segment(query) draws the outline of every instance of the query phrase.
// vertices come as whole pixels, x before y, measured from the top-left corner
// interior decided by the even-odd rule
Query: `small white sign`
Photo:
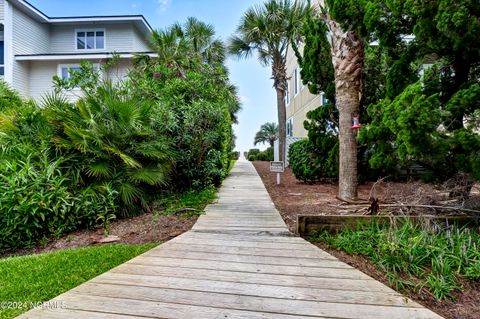
[[[283,161],[274,161],[270,162],[270,170],[271,172],[282,173],[284,172],[284,165]]]

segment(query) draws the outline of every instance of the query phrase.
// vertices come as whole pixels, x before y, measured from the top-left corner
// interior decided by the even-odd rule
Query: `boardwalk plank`
[[[224,246],[220,246],[196,244],[191,244],[189,245],[172,241],[164,247],[177,251],[192,251],[209,253],[232,254],[247,255],[268,256],[279,257],[302,258],[325,259],[333,259],[330,255],[319,249],[303,250],[291,250],[268,248],[246,247]],[[152,254],[157,251],[163,251],[164,249],[159,250],[155,250],[151,252]]]
[[[386,293],[342,290],[295,287],[290,287],[266,285],[254,284],[236,283],[221,281],[212,281],[203,279],[179,278],[164,276],[133,275],[129,274],[113,273],[109,272],[95,279],[93,282],[97,283],[123,285],[128,286],[143,286],[155,288],[178,289],[241,295],[267,297],[281,299],[298,300],[317,301],[360,304],[383,305],[388,304],[396,306],[403,306],[421,308],[421,306],[407,299],[399,298],[402,295],[392,292],[384,292]]]
[[[185,268],[192,268],[218,270],[258,273],[287,275],[311,277],[323,277],[369,279],[370,277],[363,275],[358,275],[358,271],[351,267],[345,266],[340,262],[325,262],[315,267],[305,267],[281,265],[269,264],[261,264],[246,260],[242,262],[227,262],[220,260],[189,259],[184,257],[178,258],[162,258],[147,256],[141,256],[131,261],[131,264],[135,264],[172,267],[179,265]]]
[[[230,271],[205,269],[189,267],[185,268],[180,264],[176,266],[144,265],[127,263],[110,271],[116,273],[157,276],[168,276],[184,278],[200,278],[215,281],[223,281],[245,283],[272,284],[280,286],[295,287],[318,288],[327,289],[332,287],[339,290],[364,291],[371,291],[392,292],[392,290],[384,285],[371,279],[362,279],[354,280],[346,278],[318,277],[294,276],[290,275],[264,274]]]
[[[131,299],[167,303],[173,303],[198,306],[262,312],[302,316],[317,316],[339,318],[361,319],[377,317],[394,319],[417,318],[433,318],[427,309],[417,308],[386,306],[379,306],[344,303],[335,303],[280,299],[202,292],[134,286],[128,286],[104,284],[98,284],[91,282],[73,289],[72,293],[83,295]]]
[[[353,268],[346,264],[334,259],[307,259],[284,257],[256,256],[252,255],[238,255],[220,254],[191,251],[156,250],[138,257],[132,260],[132,263],[138,263],[139,259],[145,262],[145,258],[150,258],[151,262],[158,261],[163,258],[187,259],[200,260],[210,260],[225,263],[225,267],[234,267],[234,263],[243,263],[258,265],[266,265],[289,266],[321,268]]]

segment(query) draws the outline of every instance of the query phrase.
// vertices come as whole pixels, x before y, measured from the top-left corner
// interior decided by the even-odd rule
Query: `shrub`
[[[78,227],[95,227],[98,216],[114,214],[116,193],[107,184],[91,186],[77,183],[80,172],[80,164],[73,161],[75,157],[70,154],[63,156],[52,145],[52,129],[47,120],[44,109],[39,108],[33,103],[21,100],[15,92],[0,84],[0,148],[0,249],[30,246],[42,239],[52,236],[59,236]]]
[[[43,154],[42,159],[36,162],[30,156],[23,160],[3,160],[0,164],[0,174],[2,178],[0,182],[0,248],[24,247],[33,245],[36,241],[53,235],[57,237],[81,226],[94,226],[98,217],[104,214],[114,214],[115,206],[111,199],[115,194],[106,187],[76,189],[63,172],[63,166],[67,161],[63,158],[59,158],[53,161],[49,161],[47,154]]]
[[[336,137],[332,136],[324,135],[322,139],[317,141],[318,148],[314,147],[308,139],[301,140],[291,144],[289,151],[289,163],[293,173],[296,178],[306,183],[311,183],[319,180],[323,178],[338,178],[338,141]]]
[[[127,91],[106,81],[98,84],[94,91],[85,92],[86,96],[73,105],[57,95],[46,98],[45,107],[48,120],[54,132],[53,139],[58,150],[71,158],[70,165],[78,167],[80,172],[73,182],[85,185],[103,185],[107,182],[119,194],[117,205],[123,215],[132,215],[142,207],[146,207],[150,201],[148,197],[148,193],[168,184],[170,170],[175,157],[170,143],[163,132],[161,121],[151,101],[136,99]],[[157,114],[154,118],[152,112]]]
[[[265,155],[266,153],[267,161],[274,161],[274,149],[273,147],[269,147],[264,151]]]
[[[273,147],[270,147],[265,150],[260,152],[255,156],[257,158],[254,160],[263,161],[273,161],[274,158]]]
[[[227,172],[230,159],[230,153],[234,144],[232,126],[235,112],[231,112],[237,102],[235,93],[226,76],[222,67],[205,65],[192,61],[191,69],[167,68],[160,60],[150,59],[146,70],[140,64],[130,73],[136,98],[141,100],[150,97],[158,106],[156,110],[166,113],[167,118],[162,124],[166,129],[168,138],[172,141],[181,157],[175,164],[172,186],[181,191],[187,190],[193,187],[199,189],[212,186],[219,186]]]
[[[238,160],[240,156],[240,152],[236,151],[232,152],[230,152],[230,160]]]
[[[260,154],[260,150],[255,148],[254,149],[250,149],[247,154],[248,154],[248,157],[252,155],[256,156],[256,154],[257,156],[259,152]]]
[[[259,153],[256,156],[256,160],[259,161],[267,161],[267,157],[266,153],[264,153],[263,151]]]
[[[254,155],[249,155],[248,157],[248,161],[255,161],[256,160],[256,156]]]

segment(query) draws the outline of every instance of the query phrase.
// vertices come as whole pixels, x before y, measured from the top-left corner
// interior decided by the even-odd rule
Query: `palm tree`
[[[206,64],[221,63],[225,62],[225,47],[223,42],[219,39],[215,37],[215,30],[213,25],[204,23],[193,17],[188,17],[184,27],[185,37],[190,45],[192,51],[200,56]]]
[[[292,40],[296,40],[303,26],[304,19],[309,9],[310,8],[301,1],[296,1],[292,3],[290,0],[270,0],[262,5],[257,5],[250,8],[244,14],[236,31],[236,34],[230,38],[228,49],[229,53],[240,58],[249,58],[256,50],[260,63],[264,66],[271,66],[272,71],[273,87],[276,89],[279,130],[279,152],[280,160],[285,161],[286,131],[286,117],[285,102],[284,98],[287,91],[286,59],[288,46]]]
[[[215,31],[213,26],[200,21],[193,17],[189,17],[183,25],[177,23],[163,30],[154,30],[151,35],[150,44],[152,48],[158,55],[159,60],[168,65],[179,67],[188,66],[191,60],[201,61],[207,64],[212,64],[223,63],[225,60],[225,47],[222,41],[215,37]]]
[[[357,145],[356,134],[352,128],[352,116],[359,114],[360,101],[362,92],[362,72],[364,60],[364,42],[356,30],[344,30],[339,22],[334,20],[328,10],[331,8],[320,6],[317,11],[320,17],[327,25],[329,32],[328,34],[331,46],[332,60],[334,70],[336,97],[336,103],[339,113],[339,186],[338,197],[348,201],[356,200],[358,195],[357,190],[358,183],[357,170]]]
[[[151,47],[158,55],[159,60],[168,65],[172,65],[179,66],[188,63],[188,58],[189,46],[187,41],[184,36],[181,24],[176,23],[168,28],[161,30],[154,30],[151,35],[150,42]]]
[[[278,137],[278,126],[276,123],[272,122],[268,122],[264,124],[263,124],[260,129],[256,134],[254,140],[254,145],[256,145],[259,143],[269,143],[272,148],[274,146],[274,142]]]

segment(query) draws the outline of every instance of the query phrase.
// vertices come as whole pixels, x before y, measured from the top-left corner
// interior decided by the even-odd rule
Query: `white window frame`
[[[80,52],[97,52],[106,51],[107,49],[107,36],[105,28],[81,28],[79,29],[75,29],[74,32],[74,45],[75,51]],[[77,45],[77,36],[78,32],[86,32],[84,33],[91,32],[95,32],[94,41],[96,47],[96,32],[103,32],[104,43],[103,48],[97,49],[98,48],[90,49],[86,47],[87,45],[85,41],[85,48],[83,49],[79,49]]]
[[[0,68],[3,68],[3,75],[0,75],[0,78],[4,78],[5,76],[5,66],[6,62],[5,64],[6,56],[6,47],[4,37],[4,35],[0,35],[0,41],[3,41],[4,45],[4,49],[3,47],[4,53],[4,60],[3,64],[0,64]]]
[[[294,87],[294,95],[295,97],[299,94],[300,90],[300,85],[299,77],[300,79],[299,71],[299,67],[297,66],[294,71],[293,73]]]
[[[293,122],[293,117],[291,117],[287,119],[286,126],[286,136],[289,137],[293,137],[293,126],[294,120]]]
[[[285,101],[286,107],[289,107],[291,101],[290,90],[290,80],[287,80],[287,87],[285,97]]]
[[[326,104],[327,102],[328,104],[328,99],[325,98],[324,93],[325,92],[321,92],[320,97],[320,102],[322,106]]]
[[[301,69],[299,69],[299,78],[301,86],[300,92],[301,90],[302,92],[305,88],[305,85],[302,80],[301,75]]]
[[[78,63],[70,63],[68,64],[58,64],[57,69],[57,74],[59,78],[63,80],[62,73],[62,69],[65,68],[80,68],[82,64]],[[99,63],[95,63],[94,62],[93,67],[99,70],[100,69],[100,65]]]

